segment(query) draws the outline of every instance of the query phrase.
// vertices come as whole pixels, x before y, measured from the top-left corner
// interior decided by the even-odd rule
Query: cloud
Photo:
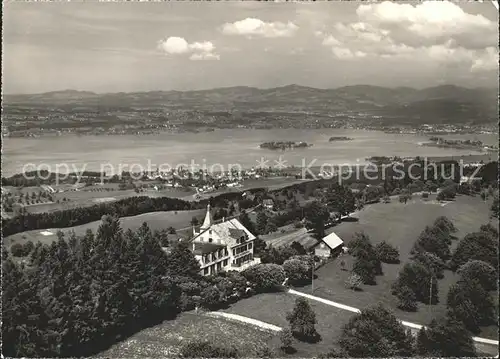
[[[299,27],[292,22],[285,23],[279,22],[265,22],[256,18],[246,18],[246,19],[230,23],[225,23],[222,27],[222,32],[227,35],[241,35],[250,37],[255,36],[270,38],[286,37],[290,37],[294,35]]]
[[[189,58],[189,59],[194,61],[213,60],[220,60],[220,55],[212,53],[194,53]]]
[[[357,19],[350,23],[338,22],[321,31],[317,31],[313,34],[320,39],[322,45],[330,49],[334,57],[345,60],[368,57],[372,60],[379,59],[405,61],[414,64],[427,64],[431,66],[453,66],[465,72],[491,71],[498,68],[498,30],[493,22],[481,15],[469,14],[456,4],[445,1],[427,1],[413,5],[390,2],[363,4],[358,6],[356,11]]]
[[[332,51],[335,57],[342,60],[348,60],[358,58],[363,58],[367,56],[366,52],[360,51],[352,51],[351,49],[343,47],[334,47],[333,46]]]
[[[183,54],[189,52],[190,48],[188,43],[184,38],[180,37],[170,37],[163,41],[160,41],[159,46],[159,48],[169,54]]]
[[[471,72],[479,72],[494,71],[498,71],[499,65],[499,59],[498,50],[492,47],[488,47],[480,56],[474,59],[471,68]]]
[[[358,7],[356,13],[361,21],[369,23],[379,28],[390,30],[393,36],[401,41],[419,41],[421,46],[427,44],[431,45],[454,38],[458,45],[468,48],[483,48],[488,45],[497,44],[497,25],[482,15],[476,15],[467,13],[458,5],[448,1],[425,1],[414,6],[409,4],[402,4],[386,1],[381,3],[362,5]]]
[[[213,51],[215,51],[215,47],[212,42],[208,41],[200,42],[188,43],[184,38],[180,37],[168,37],[167,39],[159,41],[158,48],[167,54],[171,55],[175,55],[192,54],[188,59],[196,61],[205,60],[219,60],[220,56]]]
[[[327,35],[323,40],[322,44],[326,46],[336,46],[341,44],[341,42],[333,36],[331,35]]]

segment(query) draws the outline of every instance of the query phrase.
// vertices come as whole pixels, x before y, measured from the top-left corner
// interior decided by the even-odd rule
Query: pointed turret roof
[[[212,224],[212,220],[210,212],[210,204],[207,205],[207,210],[205,218],[201,227],[199,228],[202,230],[204,230],[210,228]]]

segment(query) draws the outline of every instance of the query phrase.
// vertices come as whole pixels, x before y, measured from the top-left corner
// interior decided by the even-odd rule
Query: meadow
[[[210,341],[214,342],[218,345],[228,347],[234,347],[245,356],[256,356],[256,350],[266,345],[272,347],[279,343],[275,334],[268,333],[251,326],[222,319],[208,317],[192,312],[181,313],[175,320],[166,321],[159,325],[143,330],[116,344],[96,357],[130,358],[159,358],[174,357],[179,354],[180,347],[189,340]]]
[[[177,229],[190,228],[190,223],[194,215],[201,221],[207,209],[197,209],[199,210],[179,211],[166,211],[152,212],[134,216],[120,218],[120,222],[123,230],[125,231],[129,229],[134,230],[138,229],[145,221],[152,231],[157,230],[166,229],[171,226]],[[39,230],[28,231],[11,235],[3,240],[8,247],[14,243],[24,243],[30,240],[34,242],[39,241],[43,243],[48,244],[57,239],[56,233],[60,230],[67,235],[73,230],[77,236],[85,235],[85,232],[90,228],[95,234],[101,222],[100,220],[82,225],[60,229],[58,228]]]
[[[358,221],[343,222],[331,229],[342,239],[347,247],[357,232],[367,233],[374,245],[383,241],[387,242],[398,248],[400,255],[400,264],[383,264],[384,275],[376,277],[377,285],[361,285],[361,291],[354,293],[344,285],[349,276],[353,263],[353,258],[348,255],[342,255],[336,259],[331,261],[316,271],[317,278],[314,282],[314,294],[318,296],[363,309],[380,302],[392,309],[398,318],[419,324],[428,324],[432,318],[444,315],[446,311],[446,300],[449,288],[459,277],[453,272],[446,270],[443,279],[438,280],[439,303],[431,306],[419,303],[418,312],[406,312],[397,308],[397,300],[391,293],[391,286],[396,279],[400,270],[409,260],[411,250],[419,235],[427,225],[431,225],[438,216],[446,216],[454,223],[458,230],[455,236],[459,239],[452,242],[451,251],[455,248],[458,241],[467,234],[478,230],[481,225],[489,222],[489,212],[490,202],[484,202],[478,197],[458,196],[455,201],[444,203],[436,202],[432,197],[427,201],[423,201],[419,196],[415,196],[406,205],[394,199],[389,203],[381,203],[368,206],[357,214]],[[497,326],[484,328],[479,336],[490,338],[497,338]],[[311,286],[306,286],[303,291],[311,293]],[[343,260],[345,264],[344,269],[340,264]]]

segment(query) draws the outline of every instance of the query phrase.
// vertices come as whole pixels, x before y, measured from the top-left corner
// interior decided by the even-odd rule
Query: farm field
[[[237,323],[228,320],[208,317],[192,312],[187,312],[179,315],[176,319],[163,322],[162,324],[143,330],[135,334],[101,353],[95,357],[129,358],[164,358],[177,356],[181,346],[189,340],[204,340],[213,341],[220,346],[237,348],[240,353],[245,356],[256,356],[256,350],[266,345],[273,346],[279,345],[276,335],[262,331],[249,325]]]
[[[352,257],[345,255],[333,260],[317,270],[317,278],[314,283],[315,295],[362,309],[380,303],[390,307],[399,318],[420,324],[428,324],[432,318],[445,314],[446,308],[446,299],[449,287],[456,281],[457,275],[450,271],[445,271],[445,277],[438,282],[439,304],[430,306],[420,303],[418,311],[414,313],[402,311],[397,308],[397,300],[391,293],[391,285],[396,280],[400,270],[408,260],[411,249],[418,236],[426,225],[430,225],[437,217],[442,215],[446,216],[454,223],[459,231],[455,234],[458,239],[452,243],[452,250],[465,235],[471,232],[479,230],[480,225],[488,223],[490,202],[484,202],[478,197],[460,196],[454,201],[443,205],[431,200],[426,202],[415,196],[405,205],[393,199],[391,203],[386,204],[382,203],[371,205],[358,212],[359,222],[344,222],[331,229],[348,245],[353,238],[356,232],[364,231],[371,239],[374,245],[385,240],[399,249],[401,264],[383,264],[384,276],[377,276],[377,285],[372,286],[362,285],[362,291],[353,295],[352,291],[346,288],[345,283],[349,276],[353,261]],[[490,338],[497,338],[497,327],[488,327],[481,332],[480,336]],[[339,266],[342,259],[345,263],[345,271]],[[310,292],[311,287],[304,288],[304,292]]]
[[[321,353],[328,352],[331,348],[335,347],[336,343],[339,338],[344,324],[346,324],[354,313],[345,311],[328,305],[309,300],[309,303],[315,312],[317,321],[316,328],[321,337],[321,341],[313,344],[301,342],[294,339],[293,347],[298,351],[293,356],[304,358],[309,357],[314,357]],[[261,294],[241,300],[233,304],[227,309],[223,309],[222,311],[248,317],[279,326],[283,328],[288,327],[286,316],[288,312],[292,311],[295,301],[299,297],[283,292],[279,293],[269,293]]]
[[[141,226],[144,221],[148,224],[152,231],[156,230],[165,229],[171,226],[177,229],[185,228],[190,226],[190,221],[194,215],[200,220],[205,215],[206,209],[197,209],[199,210],[179,211],[168,211],[152,212],[134,216],[120,218],[123,231],[130,229],[134,230]],[[43,243],[50,243],[57,239],[56,233],[60,230],[65,233],[74,231],[77,236],[84,235],[88,228],[95,232],[99,226],[101,221],[95,221],[82,225],[65,228],[55,228],[49,229],[28,231],[12,235],[3,239],[8,247],[14,243],[24,243],[30,240],[34,242],[39,241]]]

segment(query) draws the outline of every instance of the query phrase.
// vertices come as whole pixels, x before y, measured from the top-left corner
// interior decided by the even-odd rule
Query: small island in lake
[[[307,144],[306,142],[284,141],[274,141],[272,142],[265,142],[261,144],[260,143],[260,148],[264,149],[277,150],[282,150],[300,148],[306,148],[312,146],[312,144]]]
[[[354,139],[349,137],[343,136],[334,136],[329,138],[329,142],[340,141],[350,141]]]
[[[423,143],[424,146],[429,146],[445,148],[462,149],[466,149],[484,151],[498,151],[497,145],[485,145],[482,141],[476,140],[450,140],[439,137],[430,137],[429,140],[430,142]]]

